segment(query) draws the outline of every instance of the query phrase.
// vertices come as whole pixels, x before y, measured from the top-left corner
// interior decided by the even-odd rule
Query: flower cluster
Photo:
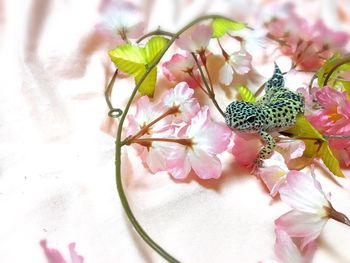
[[[187,177],[192,168],[201,179],[219,178],[221,174],[221,163],[217,155],[226,150],[231,136],[231,131],[225,124],[216,122],[211,119],[209,108],[207,106],[201,107],[196,98],[193,97],[194,91],[185,82],[181,82],[162,96],[158,103],[151,103],[148,97],[144,96],[140,98],[136,104],[136,114],[128,116],[129,123],[126,129],[127,143],[134,145],[143,161],[149,168],[152,172],[167,171],[176,179],[183,179]]]
[[[349,39],[348,33],[340,32],[336,32],[329,29],[321,20],[312,25],[310,25],[306,19],[302,18],[296,14],[294,5],[288,2],[278,14],[265,24],[269,32],[269,36],[281,43],[281,52],[292,59],[294,68],[298,65],[301,69],[308,70],[316,70],[321,67],[325,59],[329,58],[334,53],[343,51]]]
[[[171,81],[185,81],[192,87],[197,87],[202,85],[200,75],[198,71],[199,67],[204,66],[205,70],[207,70],[207,57],[212,54],[206,50],[212,35],[213,31],[211,27],[207,25],[200,25],[194,27],[183,36],[180,37],[176,42],[179,48],[180,48],[187,52],[184,55],[180,54],[176,54],[168,61],[163,64],[163,72],[167,79]],[[229,85],[232,83],[233,77],[236,74],[244,75],[250,71],[252,67],[251,63],[252,59],[251,54],[246,51],[246,47],[252,42],[249,38],[252,34],[245,34],[244,37],[236,36],[235,38],[241,43],[241,49],[229,55],[218,42],[221,49],[224,61],[222,66],[219,71],[219,82],[225,85]],[[196,54],[200,57],[197,59]],[[237,35],[240,33],[236,32]]]
[[[346,93],[327,86],[316,91],[315,94],[317,101],[321,108],[309,114],[308,118],[313,125],[324,135],[333,135],[348,136],[349,138],[334,139],[330,138],[329,143],[333,150],[338,160],[345,166],[350,167],[350,101]]]
[[[136,102],[135,113],[127,115],[127,125],[124,129],[125,140],[120,140],[120,145],[131,145],[135,148],[144,164],[152,173],[167,171],[174,179],[186,179],[192,170],[201,179],[219,178],[222,172],[220,154],[227,151],[232,154],[236,162],[248,168],[254,167],[263,142],[258,134],[232,132],[225,124],[212,120],[209,106],[201,106],[196,96],[194,88],[199,88],[212,102],[221,115],[225,116],[215,96],[216,85],[227,86],[231,85],[236,75],[244,75],[252,70],[254,45],[264,43],[267,38],[278,43],[282,54],[289,57],[292,62],[292,70],[297,68],[308,71],[317,70],[336,52],[343,52],[350,36],[341,32],[333,32],[320,21],[312,25],[297,15],[292,4],[285,4],[283,11],[265,24],[265,29],[257,33],[244,25],[229,19],[215,18],[212,24],[204,24],[194,25],[180,35],[174,34],[165,34],[173,37],[172,41],[161,37],[153,38],[142,47],[126,44],[114,50],[112,59],[119,69],[123,70],[135,78],[136,85],[143,77],[145,84],[154,83],[157,75],[153,61],[168,48],[167,44],[173,41],[183,52],[174,54],[170,59],[162,64],[163,76],[175,87],[168,90],[158,99],[154,100],[147,96],[140,97]],[[278,129],[272,134],[277,144],[271,157],[263,161],[262,166],[255,170],[255,174],[266,186],[272,198],[278,197],[293,209],[275,220],[276,241],[275,246],[276,256],[279,262],[310,262],[317,245],[315,241],[330,218],[350,226],[348,218],[334,209],[329,198],[323,191],[314,173],[315,159],[320,158],[332,172],[339,168],[338,159],[344,166],[350,166],[350,107],[349,92],[342,92],[330,86],[298,90],[305,98],[305,116],[298,116],[296,127],[287,127],[283,135],[279,134]],[[238,46],[234,52],[227,52],[224,48],[224,42],[220,39],[224,34]],[[215,55],[220,61],[214,77],[210,69],[209,58]],[[208,46],[213,37],[217,39],[217,45],[221,52],[220,56],[211,53]],[[335,68],[330,67],[321,74],[321,69],[315,77],[322,79],[322,74],[336,75]],[[248,96],[244,98],[239,87],[238,92],[244,100],[250,101],[249,96],[255,101],[256,97],[248,88]],[[125,41],[133,35],[122,26],[122,39]],[[311,166],[311,175],[300,171],[307,166]],[[310,147],[310,140],[320,145],[318,149]],[[148,92],[140,94],[153,95],[155,83]],[[329,60],[335,65],[336,55]],[[337,77],[349,77],[343,72]],[[316,135],[309,138],[304,133]],[[341,69],[348,69],[348,64]],[[350,62],[342,61],[342,65]]]

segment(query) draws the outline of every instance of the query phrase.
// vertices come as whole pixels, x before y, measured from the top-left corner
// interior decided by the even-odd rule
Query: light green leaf
[[[142,95],[153,96],[154,91],[155,87],[156,80],[157,74],[157,68],[153,68],[151,71],[142,83],[138,90]],[[135,84],[137,84],[143,76],[144,72],[141,73],[135,76]]]
[[[304,156],[313,158],[316,157],[320,157],[329,170],[335,175],[340,177],[344,177],[344,176],[340,167],[339,162],[335,157],[329,146],[328,142],[312,125],[303,115],[299,115],[295,126],[287,130],[286,132],[293,135],[293,137],[299,138],[304,141],[306,147],[304,152]]]
[[[145,55],[146,61],[148,64],[152,64],[154,61],[159,55],[167,44],[169,40],[163,37],[155,36],[156,37],[152,37],[147,43],[144,49],[145,51]]]
[[[255,98],[253,93],[251,92],[247,86],[243,85],[241,85],[238,89],[239,95],[241,96],[242,100],[249,102],[255,102],[256,100],[256,98]]]
[[[118,46],[114,49],[109,51],[109,55],[111,59],[120,70],[131,75],[135,78],[136,85],[146,71],[148,66],[153,63],[160,54],[164,49],[168,42],[168,40],[163,37],[155,36],[148,41],[144,47],[141,47],[129,44],[125,44]],[[154,92],[156,80],[157,73],[157,69],[155,66],[141,85],[138,91],[143,95],[152,96]]]
[[[136,46],[133,46],[129,44],[124,44],[108,52],[111,59],[120,70],[131,75],[136,75],[140,73],[142,71],[144,71],[145,66],[146,62],[143,48],[140,48]]]
[[[227,31],[234,30],[232,31],[237,31],[245,28],[246,26],[244,23],[232,21],[227,19],[221,18],[216,18],[212,21],[212,25],[213,31],[212,37],[217,38],[224,36],[227,32]]]
[[[321,153],[321,157],[324,163],[331,172],[335,175],[339,177],[345,177],[340,167],[339,162],[334,155],[328,143],[329,142],[322,144]]]

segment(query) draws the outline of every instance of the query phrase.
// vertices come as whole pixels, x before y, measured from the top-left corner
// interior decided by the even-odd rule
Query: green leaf
[[[129,44],[125,44],[118,46],[114,49],[109,51],[109,55],[111,59],[118,68],[124,72],[132,75],[135,79],[135,83],[136,85],[145,73],[146,73],[147,67],[155,61],[164,49],[168,42],[167,38],[155,36],[148,41],[144,47],[141,47]],[[140,86],[138,91],[143,95],[153,96],[154,91],[156,82],[157,70],[155,66]]]
[[[239,95],[241,96],[242,100],[249,102],[255,102],[256,100],[256,98],[255,98],[253,93],[251,92],[247,86],[243,85],[241,85],[238,89]]]
[[[131,75],[136,75],[144,71],[146,62],[143,48],[140,48],[136,46],[133,46],[129,44],[126,44],[119,46],[109,52],[109,57],[110,55],[111,59],[120,70]]]
[[[297,117],[296,125],[286,131],[287,133],[291,134],[295,137],[302,139],[304,142],[306,147],[304,152],[304,156],[313,158],[316,157],[320,157],[329,170],[335,175],[341,177],[345,177],[340,167],[339,162],[335,157],[329,146],[328,142],[312,125],[302,114]]]
[[[328,143],[329,142],[322,144],[321,153],[321,157],[324,163],[331,172],[335,175],[339,177],[345,177],[340,167],[339,162],[334,155]]]
[[[152,64],[154,61],[160,54],[168,43],[168,39],[167,39],[163,37],[155,36],[150,39],[145,46],[144,51],[145,49],[145,56],[147,64]]]
[[[212,37],[217,38],[224,36],[229,30],[237,31],[245,28],[247,26],[243,23],[234,21],[222,18],[216,18],[212,21],[212,25],[213,31]]]
[[[341,86],[342,86],[343,92],[344,90],[347,94],[348,99],[350,100],[350,80],[341,80],[343,81],[339,81]]]
[[[157,68],[153,68],[142,83],[138,90],[142,95],[153,96],[156,81],[157,73]],[[145,71],[135,76],[135,85],[139,82],[143,75]]]

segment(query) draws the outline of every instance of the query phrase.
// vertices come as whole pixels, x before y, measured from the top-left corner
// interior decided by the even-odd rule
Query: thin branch
[[[215,94],[213,90],[211,90],[211,89],[206,78],[205,77],[204,73],[198,60],[196,56],[193,52],[191,52],[192,56],[194,59],[200,72],[201,77],[207,90],[209,98],[211,99],[214,105],[223,117],[225,117],[225,114],[220,107],[217,102],[215,98]]]

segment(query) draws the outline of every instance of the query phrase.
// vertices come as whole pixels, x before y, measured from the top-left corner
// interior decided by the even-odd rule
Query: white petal
[[[222,67],[219,72],[219,79],[220,83],[225,84],[223,85],[228,85],[232,82],[233,78],[234,71],[233,70],[231,66],[226,62],[225,63]]]

